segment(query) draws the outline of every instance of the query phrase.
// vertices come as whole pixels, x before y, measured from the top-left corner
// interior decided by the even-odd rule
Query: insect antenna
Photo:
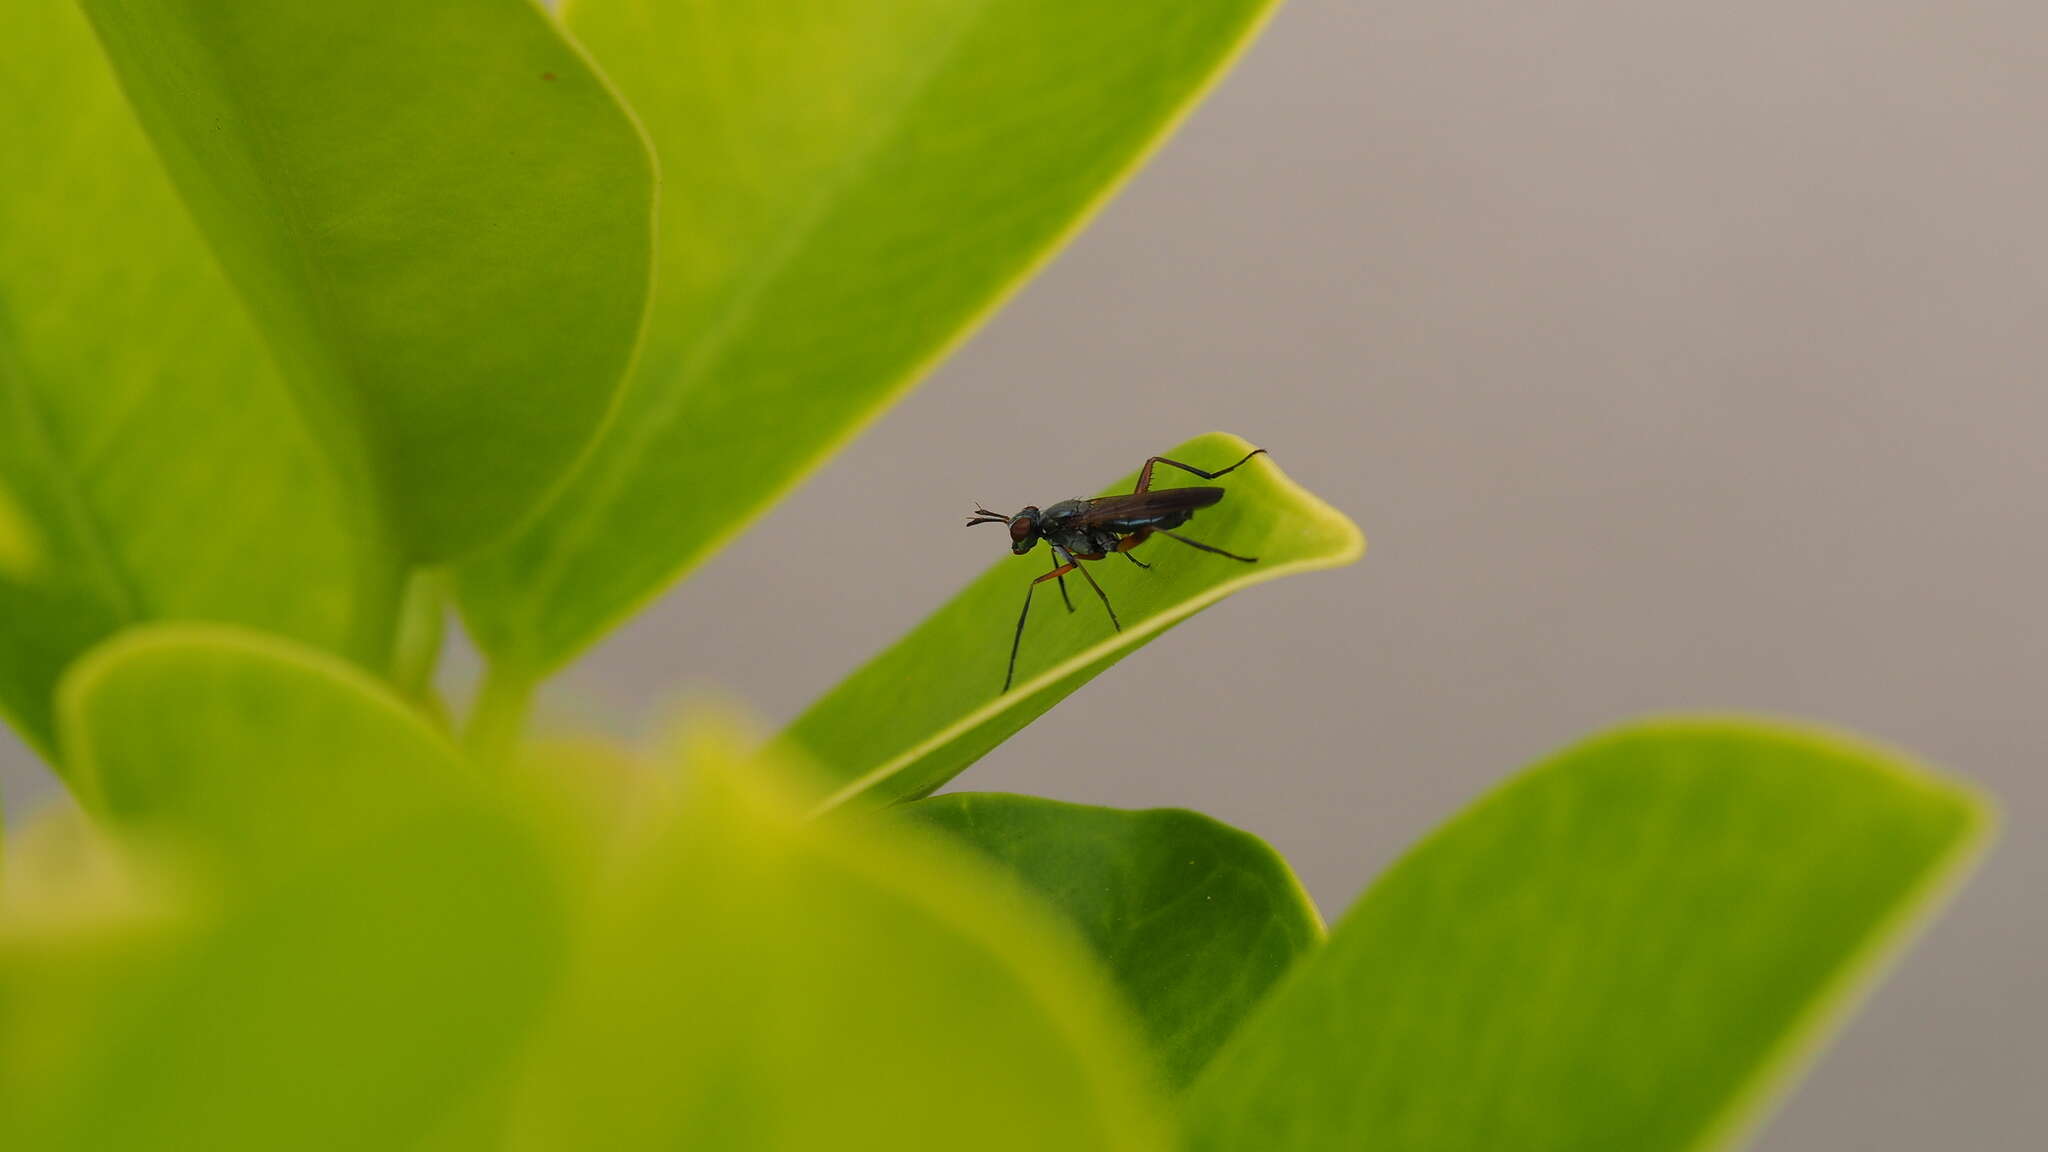
[[[1008,524],[1013,518],[990,510],[977,503],[976,508],[976,513],[965,522],[965,526],[973,526],[978,524],[999,522]]]

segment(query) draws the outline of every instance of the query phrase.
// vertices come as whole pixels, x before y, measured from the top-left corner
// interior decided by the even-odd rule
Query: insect
[[[1122,627],[1105,592],[1080,561],[1098,561],[1115,552],[1142,568],[1152,567],[1130,553],[1156,533],[1194,548],[1245,563],[1257,563],[1257,557],[1241,556],[1179,535],[1171,530],[1185,524],[1197,510],[1217,504],[1226,493],[1221,487],[1200,486],[1154,491],[1151,486],[1155,466],[1165,464],[1207,480],[1221,478],[1267,450],[1255,449],[1237,462],[1212,473],[1165,457],[1149,457],[1141,467],[1135,488],[1130,494],[1061,501],[1042,510],[1030,505],[1010,517],[979,506],[965,524],[1007,523],[1014,555],[1025,555],[1043,538],[1051,549],[1052,569],[1030,581],[1016,628],[1002,691],[1006,693],[1011,685],[1024,626],[1036,587],[1048,580],[1056,580],[1069,613],[1074,610],[1063,577],[1078,570],[1102,601],[1116,631]]]

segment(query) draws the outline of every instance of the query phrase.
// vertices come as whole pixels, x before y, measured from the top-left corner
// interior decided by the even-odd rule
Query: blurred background
[[[975,500],[1003,509],[1087,493],[1193,433],[1225,428],[1270,448],[1284,469],[1360,522],[1371,544],[1360,566],[1264,586],[1205,613],[1123,662],[969,771],[956,785],[1121,806],[1195,807],[1266,837],[1293,862],[1331,920],[1393,856],[1511,770],[1596,728],[1646,712],[1744,709],[1852,726],[1976,781],[2003,801],[2006,832],[1977,879],[1877,994],[1757,1143],[1768,1149],[2034,1148],[2048,1122],[2048,782],[2042,770],[2048,571],[2048,322],[2048,9],[2019,0],[1727,0],[1714,4],[1483,0],[1401,5],[1293,0],[1233,74],[1091,229],[914,394],[732,547],[556,682],[542,701],[549,719],[633,735],[691,693],[735,695],[780,724],[1004,552],[998,540],[957,527]],[[16,814],[53,793],[48,778],[12,737],[0,737],[0,785]]]

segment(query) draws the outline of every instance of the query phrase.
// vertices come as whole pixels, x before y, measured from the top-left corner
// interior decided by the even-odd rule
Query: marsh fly
[[[1198,486],[1155,491],[1150,488],[1155,466],[1165,464],[1209,481],[1228,474],[1266,450],[1257,448],[1235,463],[1213,472],[1163,457],[1151,457],[1142,465],[1135,488],[1130,494],[1061,501],[1042,510],[1029,505],[1013,516],[1005,516],[979,506],[966,524],[1007,523],[1014,555],[1025,555],[1043,538],[1051,549],[1052,569],[1031,580],[1017,624],[1002,691],[1006,693],[1011,685],[1023,629],[1035,588],[1047,580],[1056,580],[1069,612],[1074,610],[1063,577],[1078,570],[1102,601],[1116,631],[1122,628],[1105,592],[1081,562],[1102,560],[1111,553],[1120,554],[1143,569],[1151,567],[1130,553],[1156,533],[1194,548],[1245,563],[1255,563],[1258,558],[1242,556],[1179,535],[1171,530],[1185,524],[1197,510],[1217,504],[1226,493],[1221,487]]]

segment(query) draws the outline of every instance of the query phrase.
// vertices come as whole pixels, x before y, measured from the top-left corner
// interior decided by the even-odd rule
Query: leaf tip
[[[1314,526],[1326,536],[1311,555],[1290,566],[1295,570],[1314,570],[1347,566],[1362,559],[1367,547],[1367,539],[1357,523],[1288,474],[1271,447],[1256,444],[1232,432],[1215,430],[1194,438],[1175,451],[1200,450],[1217,456],[1234,458],[1256,450],[1260,453],[1248,464],[1264,473],[1289,503],[1303,512]]]

